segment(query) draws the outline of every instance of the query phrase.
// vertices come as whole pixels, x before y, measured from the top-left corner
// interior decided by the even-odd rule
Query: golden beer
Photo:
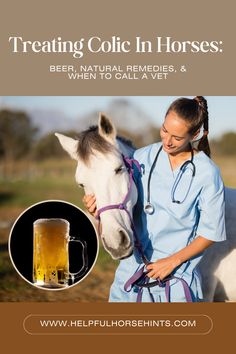
[[[36,285],[48,288],[60,288],[68,286],[69,274],[69,264],[68,243],[70,238],[69,235],[69,223],[66,219],[39,219],[35,221],[33,225],[34,229],[34,240],[33,263],[33,281]]]

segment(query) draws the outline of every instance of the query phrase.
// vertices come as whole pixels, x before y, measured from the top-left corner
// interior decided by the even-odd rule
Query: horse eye
[[[117,174],[121,173],[123,169],[123,165],[119,166],[119,167],[115,169],[115,173]]]
[[[78,185],[80,188],[84,188],[84,185],[79,183]]]

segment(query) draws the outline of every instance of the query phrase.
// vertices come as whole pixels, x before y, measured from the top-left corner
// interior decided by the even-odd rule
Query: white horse
[[[223,242],[217,242],[207,249],[204,256],[201,261],[199,267],[202,278],[204,297],[207,301],[236,301],[236,189],[225,188],[225,200],[226,230],[227,240]]]
[[[128,191],[129,185],[129,177],[123,159],[122,154],[126,156],[131,156],[134,150],[133,146],[128,145],[126,141],[117,137],[115,127],[108,118],[101,114],[98,123],[98,127],[93,127],[81,133],[77,140],[65,136],[57,133],[56,134],[62,146],[69,154],[74,159],[78,161],[75,177],[78,184],[84,188],[86,194],[96,194],[97,209],[108,205],[121,203]],[[226,206],[226,221],[227,241],[216,243],[207,250],[199,266],[202,275],[204,298],[207,301],[236,301],[236,223],[235,218],[236,190],[225,188]],[[100,215],[102,227],[101,237],[104,247],[114,259],[121,259],[127,257],[132,253],[134,245],[133,233],[128,215],[124,210],[112,209],[105,212]],[[128,211],[132,216],[132,210],[137,201],[137,191],[134,182],[128,195],[127,206]]]
[[[56,134],[62,146],[69,154],[74,159],[78,161],[75,178],[78,184],[84,189],[86,194],[96,194],[97,209],[108,205],[121,203],[128,191],[129,179],[121,152],[126,156],[130,156],[135,149],[124,140],[116,137],[116,130],[112,123],[104,115],[100,115],[98,127],[92,127],[78,136],[78,141],[57,133]],[[113,209],[100,214],[102,228],[101,237],[104,247],[114,259],[121,259],[129,256],[133,250],[133,231],[132,231],[129,217],[127,213],[118,209]],[[128,211],[132,216],[132,210],[137,201],[137,189],[133,182],[131,188],[126,205]]]

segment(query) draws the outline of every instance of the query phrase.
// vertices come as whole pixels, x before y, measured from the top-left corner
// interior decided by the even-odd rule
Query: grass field
[[[107,253],[106,254],[101,246],[97,262],[89,276],[81,283],[65,291],[53,292],[40,290],[35,288],[20,278],[11,263],[8,253],[7,243],[11,226],[20,213],[33,204],[43,200],[54,199],[58,199],[67,201],[76,205],[82,207],[81,201],[83,192],[77,186],[74,179],[75,169],[76,165],[74,161],[67,159],[65,160],[51,160],[35,163],[24,161],[4,168],[0,165],[0,274],[1,278],[0,282],[0,301],[99,301],[107,301],[110,286],[112,282],[117,262],[113,261]],[[235,157],[217,157],[215,161],[221,169],[222,175],[226,186],[232,187],[236,188],[236,178]],[[7,171],[7,176],[3,177],[2,170]]]

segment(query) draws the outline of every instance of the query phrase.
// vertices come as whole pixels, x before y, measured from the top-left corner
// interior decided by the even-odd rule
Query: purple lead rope
[[[170,292],[171,286],[170,282],[173,278],[174,279],[181,282],[184,291],[186,302],[192,302],[192,297],[191,293],[190,288],[187,282],[182,278],[177,277],[172,275],[166,278],[167,279],[162,281],[159,279],[153,282],[149,282],[150,278],[146,276],[147,272],[145,270],[145,266],[142,266],[139,270],[134,273],[132,277],[128,279],[124,286],[124,290],[129,293],[135,285],[136,286],[140,289],[138,289],[137,302],[141,302],[142,300],[143,288],[147,288],[149,290],[149,294],[151,298],[152,302],[155,302],[153,296],[150,291],[150,288],[154,286],[164,287],[165,289],[165,294],[167,302],[171,302],[171,290]]]
[[[186,302],[192,302],[192,298],[190,289],[187,283],[184,279],[176,277],[171,275],[162,281],[159,279],[150,283],[150,279],[147,275],[144,267],[151,263],[146,257],[143,251],[143,249],[138,237],[133,220],[126,206],[128,199],[132,186],[132,182],[134,182],[134,173],[133,164],[137,167],[139,172],[141,173],[141,168],[139,163],[137,160],[128,158],[123,156],[123,159],[129,173],[129,185],[127,193],[124,198],[123,202],[116,204],[106,206],[98,209],[96,217],[98,221],[98,231],[100,235],[100,214],[108,210],[117,209],[124,210],[127,214],[129,218],[131,226],[134,236],[134,244],[144,264],[139,270],[135,272],[131,278],[125,283],[124,288],[125,292],[130,292],[134,286],[138,286],[137,302],[142,302],[143,288],[145,287],[148,289],[152,302],[155,302],[152,294],[150,291],[150,287],[156,286],[165,287],[165,293],[167,302],[170,302],[170,279],[176,279],[182,283],[183,289],[185,294]]]

